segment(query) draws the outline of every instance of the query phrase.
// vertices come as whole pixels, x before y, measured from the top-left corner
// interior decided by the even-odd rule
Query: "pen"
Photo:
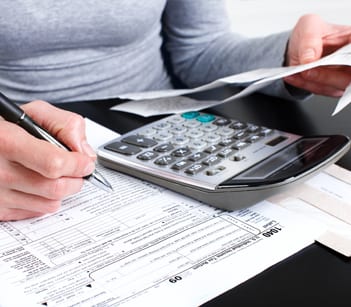
[[[72,151],[68,147],[60,142],[51,135],[44,129],[41,127],[32,119],[18,106],[7,97],[4,94],[0,93],[0,114],[4,119],[8,121],[16,124],[24,128],[27,132],[36,137],[40,139],[43,139],[59,147],[68,151]],[[106,191],[114,191],[110,183],[95,169],[93,173],[89,175],[84,177],[84,178],[96,186]]]

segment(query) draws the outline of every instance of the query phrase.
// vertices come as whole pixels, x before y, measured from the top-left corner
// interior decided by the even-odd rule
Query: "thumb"
[[[323,44],[324,26],[325,24],[321,18],[317,15],[304,15],[300,20],[298,24],[299,39],[298,46],[298,56],[300,64],[305,64],[317,60],[321,58],[323,53]]]

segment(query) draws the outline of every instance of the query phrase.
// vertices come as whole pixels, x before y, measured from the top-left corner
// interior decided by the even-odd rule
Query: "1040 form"
[[[302,136],[229,118],[196,111],[192,111],[169,116],[129,132],[99,147],[98,152],[99,163],[107,167],[143,179],[225,210],[235,210],[250,205],[287,189],[291,185],[306,179],[318,171],[335,162],[347,152],[350,146],[350,139],[345,135]]]

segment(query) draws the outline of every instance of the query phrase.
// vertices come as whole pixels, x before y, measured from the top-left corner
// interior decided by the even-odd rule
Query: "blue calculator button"
[[[199,116],[195,119],[203,123],[207,123],[213,121],[215,118],[215,116],[211,114],[203,114]]]
[[[189,111],[191,112],[186,112],[181,115],[183,118],[188,119],[193,119],[199,116],[200,114],[199,112],[195,111]]]

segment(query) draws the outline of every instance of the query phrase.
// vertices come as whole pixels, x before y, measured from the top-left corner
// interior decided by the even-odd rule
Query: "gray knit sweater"
[[[224,0],[70,0],[0,0],[0,91],[18,101],[41,99],[53,102],[108,98],[127,92],[172,88],[170,70],[174,73],[184,86],[191,87],[200,85],[221,77],[260,67],[274,67],[281,66],[289,33],[281,33],[262,38],[247,39],[231,32]],[[273,95],[283,94],[283,86],[273,86]],[[168,60],[165,66],[165,53]]]

